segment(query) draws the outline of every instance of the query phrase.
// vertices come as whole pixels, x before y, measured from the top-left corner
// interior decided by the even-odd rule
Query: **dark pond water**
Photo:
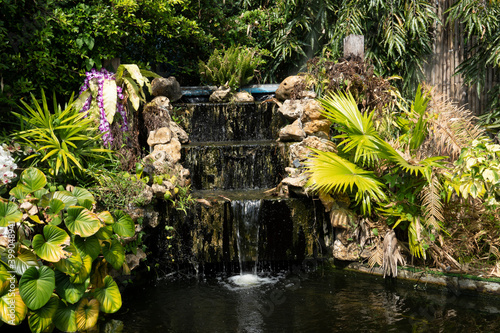
[[[129,291],[125,295],[123,307],[114,317],[125,323],[125,332],[288,332],[500,332],[500,297],[459,294],[449,290],[432,288],[421,284],[417,285],[400,281],[393,282],[367,275],[343,271],[318,269],[314,272],[281,273],[270,276],[262,276],[256,281],[249,275],[250,285],[237,286],[226,277],[221,276],[203,280],[189,279],[161,280],[155,285]]]

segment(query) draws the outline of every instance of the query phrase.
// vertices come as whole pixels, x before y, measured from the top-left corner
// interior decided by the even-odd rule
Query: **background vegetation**
[[[376,0],[344,1],[322,0],[201,0],[139,1],[133,0],[77,1],[73,0],[23,1],[5,0],[0,3],[0,75],[1,85],[0,104],[12,106],[31,91],[37,95],[41,88],[53,90],[59,94],[68,96],[80,86],[83,73],[94,67],[99,70],[113,59],[120,58],[121,63],[134,63],[163,75],[175,75],[183,86],[200,84],[198,61],[207,61],[213,50],[227,48],[233,45],[256,47],[271,53],[257,78],[263,82],[278,82],[288,75],[303,70],[307,60],[315,56],[338,59],[342,52],[342,39],[349,34],[365,34],[366,56],[374,65],[375,74],[386,77],[396,75],[404,78],[398,83],[404,96],[411,98],[419,82],[423,80],[423,66],[431,54],[435,27],[439,24],[463,23],[469,39],[474,46],[457,70],[465,76],[467,84],[483,83],[485,70],[488,66],[498,67],[500,63],[498,17],[500,1],[459,0],[451,9],[448,22],[439,22],[435,14],[434,2],[425,0],[412,1],[408,0],[380,1]]]

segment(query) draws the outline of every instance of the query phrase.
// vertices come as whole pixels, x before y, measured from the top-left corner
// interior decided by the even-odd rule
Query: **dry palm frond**
[[[460,154],[462,148],[467,147],[471,141],[485,134],[483,129],[476,124],[476,117],[472,114],[470,110],[458,106],[443,94],[439,93],[432,87],[428,86],[423,86],[429,93],[430,101],[428,110],[429,114],[428,120],[429,130],[429,134],[427,139],[420,149],[421,156],[449,156],[452,162],[457,159]]]
[[[423,188],[421,193],[422,205],[422,209],[426,226],[434,228],[436,230],[441,230],[440,222],[444,221],[443,212],[443,204],[441,200],[440,193],[442,189],[442,186],[437,177],[435,173],[431,173],[431,181]]]
[[[371,269],[372,268],[377,264],[381,267],[383,265],[384,251],[383,247],[381,246],[380,241],[377,240],[377,242],[375,246],[374,245],[375,248],[372,253],[368,259],[368,265]]]
[[[401,254],[400,249],[395,233],[393,229],[389,229],[386,234],[384,238],[383,247],[383,262],[382,267],[384,274],[384,278],[387,276],[397,277],[397,269],[398,263],[405,266],[405,261]]]

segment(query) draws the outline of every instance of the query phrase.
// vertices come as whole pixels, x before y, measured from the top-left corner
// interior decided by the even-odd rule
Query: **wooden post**
[[[364,36],[362,35],[348,35],[348,36],[344,38],[344,58],[345,58],[349,56],[358,56],[362,59],[364,59]]]

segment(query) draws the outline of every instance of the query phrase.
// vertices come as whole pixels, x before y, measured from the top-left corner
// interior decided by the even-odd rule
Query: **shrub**
[[[121,237],[130,237],[135,235],[135,225],[129,215],[117,209],[112,215],[109,211],[93,212],[95,201],[91,193],[83,188],[75,187],[68,191],[57,191],[51,192],[46,188],[47,182],[45,174],[36,168],[30,168],[22,172],[18,185],[10,191],[12,201],[0,198],[0,227],[6,227],[7,236],[1,237],[0,253],[2,260],[0,264],[0,320],[11,325],[19,325],[27,316],[29,326],[32,332],[49,332],[55,328],[68,332],[89,330],[97,323],[100,311],[107,313],[114,313],[121,307],[122,301],[120,292],[116,283],[108,273],[110,268],[128,270],[125,260],[125,251],[120,241]],[[9,304],[15,304],[14,313],[10,312]]]
[[[62,174],[66,178],[74,176],[75,172],[84,174],[87,161],[93,159],[104,159],[110,150],[104,149],[100,146],[100,135],[96,131],[92,120],[85,111],[81,113],[74,107],[72,95],[64,110],[54,102],[54,109],[53,113],[49,110],[45,96],[42,89],[42,105],[32,94],[33,108],[25,102],[21,101],[24,106],[23,114],[14,113],[20,119],[25,130],[18,132],[14,135],[36,151],[24,160],[31,160],[32,164],[55,176]]]
[[[216,49],[206,64],[200,60],[199,65],[200,75],[209,83],[221,86],[228,86],[235,90],[242,86],[247,84],[253,79],[258,67],[266,62],[262,58],[263,52],[256,48],[251,48],[239,46],[232,46],[226,50],[220,50]]]

